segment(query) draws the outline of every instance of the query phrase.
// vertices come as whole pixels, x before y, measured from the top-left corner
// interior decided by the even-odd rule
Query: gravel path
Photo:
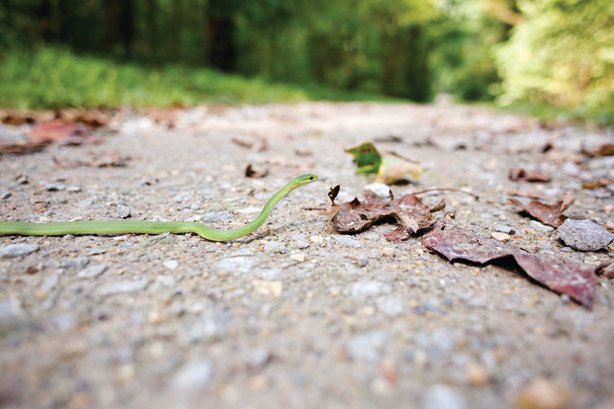
[[[505,268],[452,264],[429,252],[415,238],[401,243],[387,242],[382,235],[392,228],[384,223],[356,236],[335,235],[324,212],[306,209],[326,206],[328,188],[340,183],[346,197],[360,196],[367,179],[356,175],[346,148],[367,140],[422,162],[426,170],[419,187],[457,187],[479,194],[481,200],[448,191],[444,196],[458,224],[488,237],[492,232],[516,230],[509,242],[526,249],[596,265],[612,259],[613,248],[585,253],[564,246],[552,229],[519,214],[506,200],[506,190],[536,190],[551,201],[567,190],[577,197],[566,215],[612,225],[614,188],[582,190],[581,182],[614,177],[614,157],[595,158],[578,165],[573,160],[582,148],[613,141],[613,130],[541,125],[535,120],[468,107],[315,103],[307,104],[232,108],[214,107],[177,111],[171,129],[144,116],[124,115],[107,128],[96,131],[105,143],[75,147],[54,145],[37,154],[0,157],[0,213],[2,220],[40,221],[86,219],[195,220],[217,226],[235,226],[253,218],[269,195],[293,176],[313,170],[322,181],[300,189],[281,202],[265,227],[252,236],[229,243],[212,243],[191,235],[96,237],[0,237],[0,407],[15,408],[340,408],[395,407],[429,409],[514,408],[523,392],[544,405],[545,391],[527,392],[526,386],[543,377],[547,386],[570,396],[570,408],[613,408],[614,350],[614,284],[601,277],[591,312]],[[554,177],[549,184],[530,184],[507,180],[509,167],[538,168]],[[69,161],[106,157],[115,152],[130,157],[126,167],[73,167]],[[28,131],[28,127],[0,127],[0,138],[13,138]],[[270,173],[260,180],[243,177],[246,164]],[[414,188],[400,185],[392,189],[397,196]],[[548,143],[557,147],[558,156],[541,150]],[[442,196],[431,195],[426,200],[434,205]]]

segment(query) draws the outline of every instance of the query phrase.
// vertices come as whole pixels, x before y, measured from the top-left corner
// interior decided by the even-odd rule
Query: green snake
[[[184,233],[195,233],[210,241],[227,241],[246,236],[257,230],[266,221],[276,204],[292,191],[297,188],[316,181],[318,177],[314,174],[304,174],[293,179],[277,191],[265,204],[258,216],[251,222],[241,227],[228,230],[221,230],[212,228],[197,222],[172,221],[168,222],[142,221],[137,220],[131,221],[124,220],[118,221],[80,221],[40,223],[18,222],[0,222],[0,235],[48,236],[73,235],[114,235],[135,233],[139,234]]]

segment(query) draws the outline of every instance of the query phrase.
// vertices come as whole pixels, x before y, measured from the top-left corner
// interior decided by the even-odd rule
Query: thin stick
[[[450,191],[462,193],[471,196],[477,201],[479,201],[479,196],[469,192],[454,188],[428,188],[430,189],[419,190],[421,191],[412,192],[409,194],[416,195],[439,191]]]

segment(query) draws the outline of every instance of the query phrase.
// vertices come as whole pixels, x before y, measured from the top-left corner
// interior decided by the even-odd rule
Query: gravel
[[[36,252],[41,248],[38,244],[33,244],[19,243],[17,244],[10,244],[0,247],[0,258],[8,258],[24,256]]]
[[[590,311],[495,263],[486,267],[449,262],[425,249],[418,238],[396,243],[382,237],[395,226],[388,219],[357,235],[337,235],[330,226],[328,189],[340,183],[349,201],[374,179],[358,174],[344,149],[371,140],[380,147],[421,162],[426,170],[417,185],[390,186],[395,196],[432,187],[460,187],[479,195],[481,200],[453,191],[430,192],[420,196],[431,205],[444,198],[454,213],[450,221],[488,238],[494,232],[509,234],[508,245],[595,266],[613,259],[612,246],[588,253],[566,248],[551,228],[534,221],[506,204],[508,190],[536,193],[570,191],[577,199],[565,215],[607,223],[613,219],[611,202],[581,188],[581,183],[609,177],[608,161],[585,157],[576,176],[560,170],[566,158],[575,158],[587,137],[593,145],[611,140],[612,130],[555,124],[553,129],[534,120],[473,107],[355,103],[311,103],[286,105],[197,107],[167,111],[177,117],[171,130],[135,112],[121,111],[114,118],[116,131],[95,129],[103,144],[67,148],[53,145],[33,155],[2,157],[0,192],[9,191],[11,196],[0,201],[1,220],[118,220],[117,206],[130,204],[132,217],[142,220],[194,220],[219,228],[233,228],[252,219],[269,196],[292,175],[314,171],[321,180],[293,192],[277,205],[264,227],[255,234],[227,243],[209,242],[193,234],[39,237],[0,236],[0,250],[13,256],[0,258],[0,352],[0,397],[8,389],[17,396],[7,407],[138,408],[322,407],[328,409],[386,407],[488,408],[515,409],[517,393],[535,377],[550,373],[573,392],[573,407],[590,407],[609,398],[614,367],[604,364],[614,337],[614,287],[608,279],[599,276],[594,306]],[[92,156],[116,151],[132,158],[127,167],[56,169],[52,157],[75,160],[91,152]],[[551,183],[539,187],[507,180],[507,170],[517,163],[541,167],[557,177]],[[243,177],[247,162],[271,173],[260,180]],[[66,189],[51,191],[30,179],[66,183]],[[400,134],[402,143],[377,142],[377,137]],[[233,137],[253,141],[254,149],[232,143]],[[539,148],[553,139],[557,148],[545,154]],[[297,156],[296,150],[313,152],[310,156]]]

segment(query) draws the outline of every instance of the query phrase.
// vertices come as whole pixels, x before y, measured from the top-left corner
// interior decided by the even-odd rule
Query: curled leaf
[[[507,199],[510,203],[518,207],[542,223],[556,228],[563,224],[566,218],[562,213],[574,202],[574,198],[570,193],[565,193],[558,201],[550,205],[537,200],[533,200],[527,204],[525,204],[513,198]]]
[[[546,183],[551,181],[551,177],[545,173],[535,170],[529,170],[522,168],[511,168],[509,171],[509,179],[513,181],[520,181],[540,183]]]
[[[375,181],[390,184],[405,180],[415,180],[419,179],[423,171],[420,165],[416,162],[403,157],[393,152],[386,152],[380,153],[372,142],[366,142],[346,150],[346,152],[352,154],[353,160],[357,167],[356,173],[367,175],[372,174],[376,175]]]
[[[491,238],[481,237],[474,233],[459,227],[440,222],[421,238],[424,246],[440,254],[450,261],[460,260],[480,264],[484,264],[511,257],[521,269],[530,277],[555,292],[568,295],[574,300],[588,308],[592,307],[594,293],[597,281],[594,267],[564,260],[558,257],[535,255],[522,250],[509,246]]]
[[[335,230],[340,233],[357,233],[366,229],[380,220],[388,218],[399,224],[398,228],[384,235],[388,240],[395,241],[405,240],[412,235],[433,225],[437,219],[433,214],[434,210],[425,204],[416,196],[408,194],[388,202],[369,191],[366,191],[364,203],[355,198],[352,202],[341,204],[332,221]],[[441,203],[437,203],[436,207],[441,207]]]

